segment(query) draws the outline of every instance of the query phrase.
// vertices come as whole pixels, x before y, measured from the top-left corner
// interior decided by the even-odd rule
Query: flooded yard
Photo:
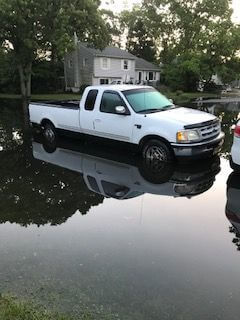
[[[112,149],[106,150],[100,146],[88,145],[62,138],[53,149],[45,145],[39,137],[34,138],[25,131],[19,101],[0,100],[0,257],[0,293],[7,293],[26,298],[52,309],[78,317],[84,307],[92,311],[95,319],[153,320],[160,319],[223,319],[234,320],[239,318],[240,280],[240,253],[238,249],[237,230],[230,226],[238,226],[237,213],[233,208],[238,209],[237,177],[232,177],[229,162],[229,154],[232,142],[231,125],[236,123],[240,109],[238,101],[222,103],[217,102],[194,104],[194,107],[214,113],[221,119],[226,138],[220,158],[191,163],[164,164],[151,168],[142,163],[141,159],[126,152]],[[231,189],[230,180],[234,180],[234,196],[226,191]]]

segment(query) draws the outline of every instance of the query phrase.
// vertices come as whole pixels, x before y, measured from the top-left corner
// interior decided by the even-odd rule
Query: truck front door
[[[119,93],[115,91],[107,90],[103,92],[98,112],[95,113],[94,128],[95,131],[98,136],[111,139],[116,140],[127,142],[131,142],[132,138],[133,127],[134,115],[132,115]],[[115,109],[118,106],[124,106],[126,110],[126,114],[118,114]]]

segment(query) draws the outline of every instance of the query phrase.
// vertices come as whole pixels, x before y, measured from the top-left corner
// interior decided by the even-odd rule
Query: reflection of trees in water
[[[234,226],[230,226],[229,228],[229,232],[234,234],[234,238],[232,239],[232,243],[236,245],[237,250],[240,251],[240,235],[236,228]]]
[[[224,131],[225,135],[225,140],[221,151],[221,155],[228,159],[230,155],[232,143],[233,141],[233,135],[231,127],[236,123],[239,117],[240,108],[239,107],[239,111],[231,111],[227,109],[227,106],[223,105],[219,105],[215,110],[215,115],[219,117],[221,119],[222,123],[222,130]]]
[[[222,130],[224,131],[225,135],[225,139],[224,143],[222,147],[221,154],[224,157],[228,159],[230,155],[231,148],[233,140],[233,136],[231,128],[232,125],[236,124],[236,123],[240,117],[240,103],[238,102],[231,102],[227,103],[214,103],[209,104],[205,103],[198,104],[192,105],[199,110],[210,113],[215,115],[221,120],[222,124]]]
[[[1,163],[0,174],[1,178],[0,193],[0,223],[6,222],[17,223],[24,225],[33,224],[42,225],[48,223],[53,225],[63,223],[78,210],[83,214],[87,213],[91,207],[103,202],[103,197],[89,191],[82,179],[81,175],[55,166],[38,161],[26,156],[23,146],[20,146],[12,151],[2,152],[0,155]]]
[[[92,206],[97,205],[103,201],[103,197],[88,190],[80,175],[70,171],[49,164],[45,164],[32,158],[31,141],[27,131],[23,130],[23,120],[21,116],[21,101],[7,101],[7,103],[1,100],[0,119],[0,147],[4,150],[0,152],[0,213],[0,223],[9,222],[23,225],[34,224],[40,225],[48,223],[55,224],[63,223],[79,209],[82,214],[86,214]]]
[[[21,111],[21,100],[10,100],[6,101],[1,99],[0,106],[0,145],[1,149],[6,150],[11,150],[23,143],[23,133],[24,135],[23,126],[23,121]]]

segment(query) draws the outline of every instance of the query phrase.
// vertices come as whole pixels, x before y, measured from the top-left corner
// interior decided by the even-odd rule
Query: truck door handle
[[[99,119],[95,119],[95,122],[101,122],[101,120]]]

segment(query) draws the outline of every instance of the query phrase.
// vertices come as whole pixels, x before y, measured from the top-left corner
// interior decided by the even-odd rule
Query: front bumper
[[[171,143],[171,145],[174,151],[175,156],[178,157],[187,157],[198,158],[202,157],[211,156],[219,153],[223,144],[225,135],[222,131],[217,137],[212,140],[208,141],[190,144],[187,144]]]

